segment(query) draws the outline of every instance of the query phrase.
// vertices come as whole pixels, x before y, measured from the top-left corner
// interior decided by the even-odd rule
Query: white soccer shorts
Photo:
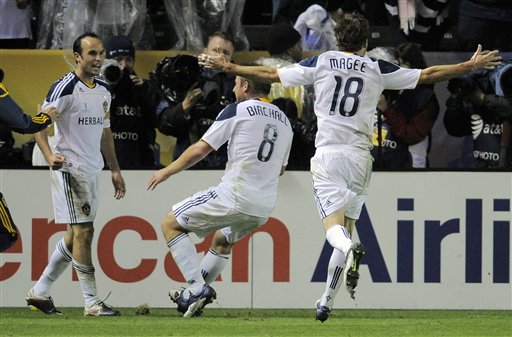
[[[52,194],[54,207],[55,221],[60,224],[75,224],[89,222],[93,222],[97,212],[99,202],[98,195],[98,189],[99,173],[89,176],[80,175],[67,172],[50,170],[52,183]]]
[[[268,218],[244,214],[237,211],[230,201],[222,200],[216,192],[214,187],[200,191],[178,203],[172,206],[172,210],[180,226],[194,233],[201,238],[216,230],[221,229],[226,238],[229,243],[235,243],[254,230],[265,223]]]
[[[369,152],[355,151],[346,149],[324,150],[317,150],[311,161],[311,170],[313,181],[313,187],[317,206],[321,219],[340,209],[345,208],[345,213],[347,217],[354,219],[358,219],[367,195],[367,189],[369,185],[372,168],[373,159]]]

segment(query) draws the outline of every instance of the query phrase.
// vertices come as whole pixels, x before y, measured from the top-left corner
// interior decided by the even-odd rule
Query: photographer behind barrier
[[[196,57],[188,55],[180,55],[173,57],[165,57],[151,74],[152,83],[160,90],[164,97],[157,110],[158,128],[163,134],[176,137],[176,143],[173,154],[173,160],[179,157],[181,153],[198,140],[213,123],[220,111],[230,103],[235,101],[233,91],[235,76],[213,69],[200,69]],[[210,37],[204,52],[213,55],[223,54],[226,59],[231,60],[234,50],[233,40],[227,33],[215,32]],[[227,146],[225,144],[215,152],[212,152],[202,161],[193,166],[192,169],[224,169],[227,158]]]
[[[156,136],[156,124],[155,113],[160,97],[150,84],[136,74],[134,70],[135,62],[135,50],[133,44],[127,36],[114,36],[106,44],[106,58],[101,69],[102,78],[111,86],[112,94],[112,100],[110,112],[111,128],[114,139],[116,153],[121,169],[153,169],[159,166],[159,151],[158,146],[155,142]]]
[[[479,168],[510,167],[510,121],[512,117],[512,61],[508,60],[491,72],[485,71],[474,72],[467,75],[452,79],[448,83],[448,90],[451,94],[446,103],[446,110],[443,121],[447,131],[451,136],[461,137],[471,135],[473,140],[473,157],[475,161],[474,167]]]

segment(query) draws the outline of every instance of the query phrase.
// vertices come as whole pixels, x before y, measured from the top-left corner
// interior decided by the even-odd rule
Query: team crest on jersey
[[[104,113],[107,114],[108,112],[108,101],[105,99],[103,103],[103,105]]]
[[[89,203],[84,203],[86,204],[83,204],[81,208],[83,213],[87,216],[89,216],[91,211],[91,207]]]

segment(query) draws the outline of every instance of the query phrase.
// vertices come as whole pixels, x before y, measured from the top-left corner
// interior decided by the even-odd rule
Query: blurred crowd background
[[[336,49],[332,31],[332,16],[345,12],[359,12],[367,18],[372,28],[368,50],[371,57],[383,59],[406,67],[423,68],[436,64],[457,62],[466,59],[467,52],[473,52],[479,42],[486,49],[499,49],[505,58],[504,66],[492,72],[477,73],[433,86],[405,92],[384,92],[376,112],[374,142],[375,169],[426,169],[430,168],[485,169],[510,169],[512,63],[510,57],[512,50],[512,0],[181,0],[0,0],[0,69],[3,62],[2,49],[32,49],[63,50],[66,61],[72,66],[71,45],[76,37],[87,30],[99,34],[115,54],[135,57],[135,51],[172,51],[172,55],[183,53],[195,55],[207,48],[211,37],[220,32],[228,34],[224,41],[232,44],[231,54],[266,52],[245,58],[258,63],[280,67],[326,50]],[[233,101],[229,94],[231,79],[196,69],[190,76],[195,82],[176,77],[180,66],[192,67],[189,59],[169,56],[154,64],[152,72],[139,74],[147,83],[144,89],[153,100],[144,104],[148,144],[137,145],[148,147],[156,154],[154,163],[142,165],[130,164],[123,168],[153,168],[167,163],[158,155],[162,150],[157,139],[163,135],[187,146],[194,138],[190,134],[208,126],[223,106]],[[295,134],[291,169],[307,170],[314,147],[315,119],[312,109],[314,90],[308,87],[289,93],[274,85],[271,96],[293,121]],[[205,99],[209,92],[221,92],[212,104],[198,104],[192,111],[208,111],[209,117],[194,112],[183,127],[164,127],[171,110],[190,105],[186,95],[196,83],[201,83]],[[26,161],[17,156],[11,131],[0,128],[0,140],[3,166]],[[113,83],[117,96],[133,97],[129,82],[124,86]],[[140,111],[140,103],[116,102],[115,106],[126,111],[129,104]],[[119,123],[120,127],[129,129],[142,120],[125,120]],[[210,167],[196,167],[201,168],[223,169],[223,160]],[[11,74],[7,86],[15,80],[15,74]],[[127,48],[131,51],[126,55],[118,52]],[[131,144],[123,144],[120,148],[130,149]],[[129,134],[120,129],[119,135]],[[114,64],[120,58],[112,57]]]

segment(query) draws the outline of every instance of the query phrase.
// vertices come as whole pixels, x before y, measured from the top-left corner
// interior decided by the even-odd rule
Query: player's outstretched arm
[[[497,55],[498,50],[488,51],[482,51],[482,47],[479,43],[477,50],[469,60],[461,63],[449,65],[442,65],[432,66],[421,70],[420,76],[418,84],[430,84],[445,80],[478,70],[492,70],[501,63],[501,56]]]
[[[239,65],[229,62],[221,55],[213,56],[205,54],[198,55],[199,64],[206,68],[215,68],[220,70],[247,78],[251,80],[257,80],[269,83],[280,82],[280,79],[276,68],[265,66],[247,66]]]
[[[168,179],[169,177],[182,171],[194,165],[208,155],[214,148],[209,144],[202,140],[200,140],[188,147],[177,159],[167,166],[155,172],[150,178],[145,189],[150,190],[154,190],[156,186]]]

